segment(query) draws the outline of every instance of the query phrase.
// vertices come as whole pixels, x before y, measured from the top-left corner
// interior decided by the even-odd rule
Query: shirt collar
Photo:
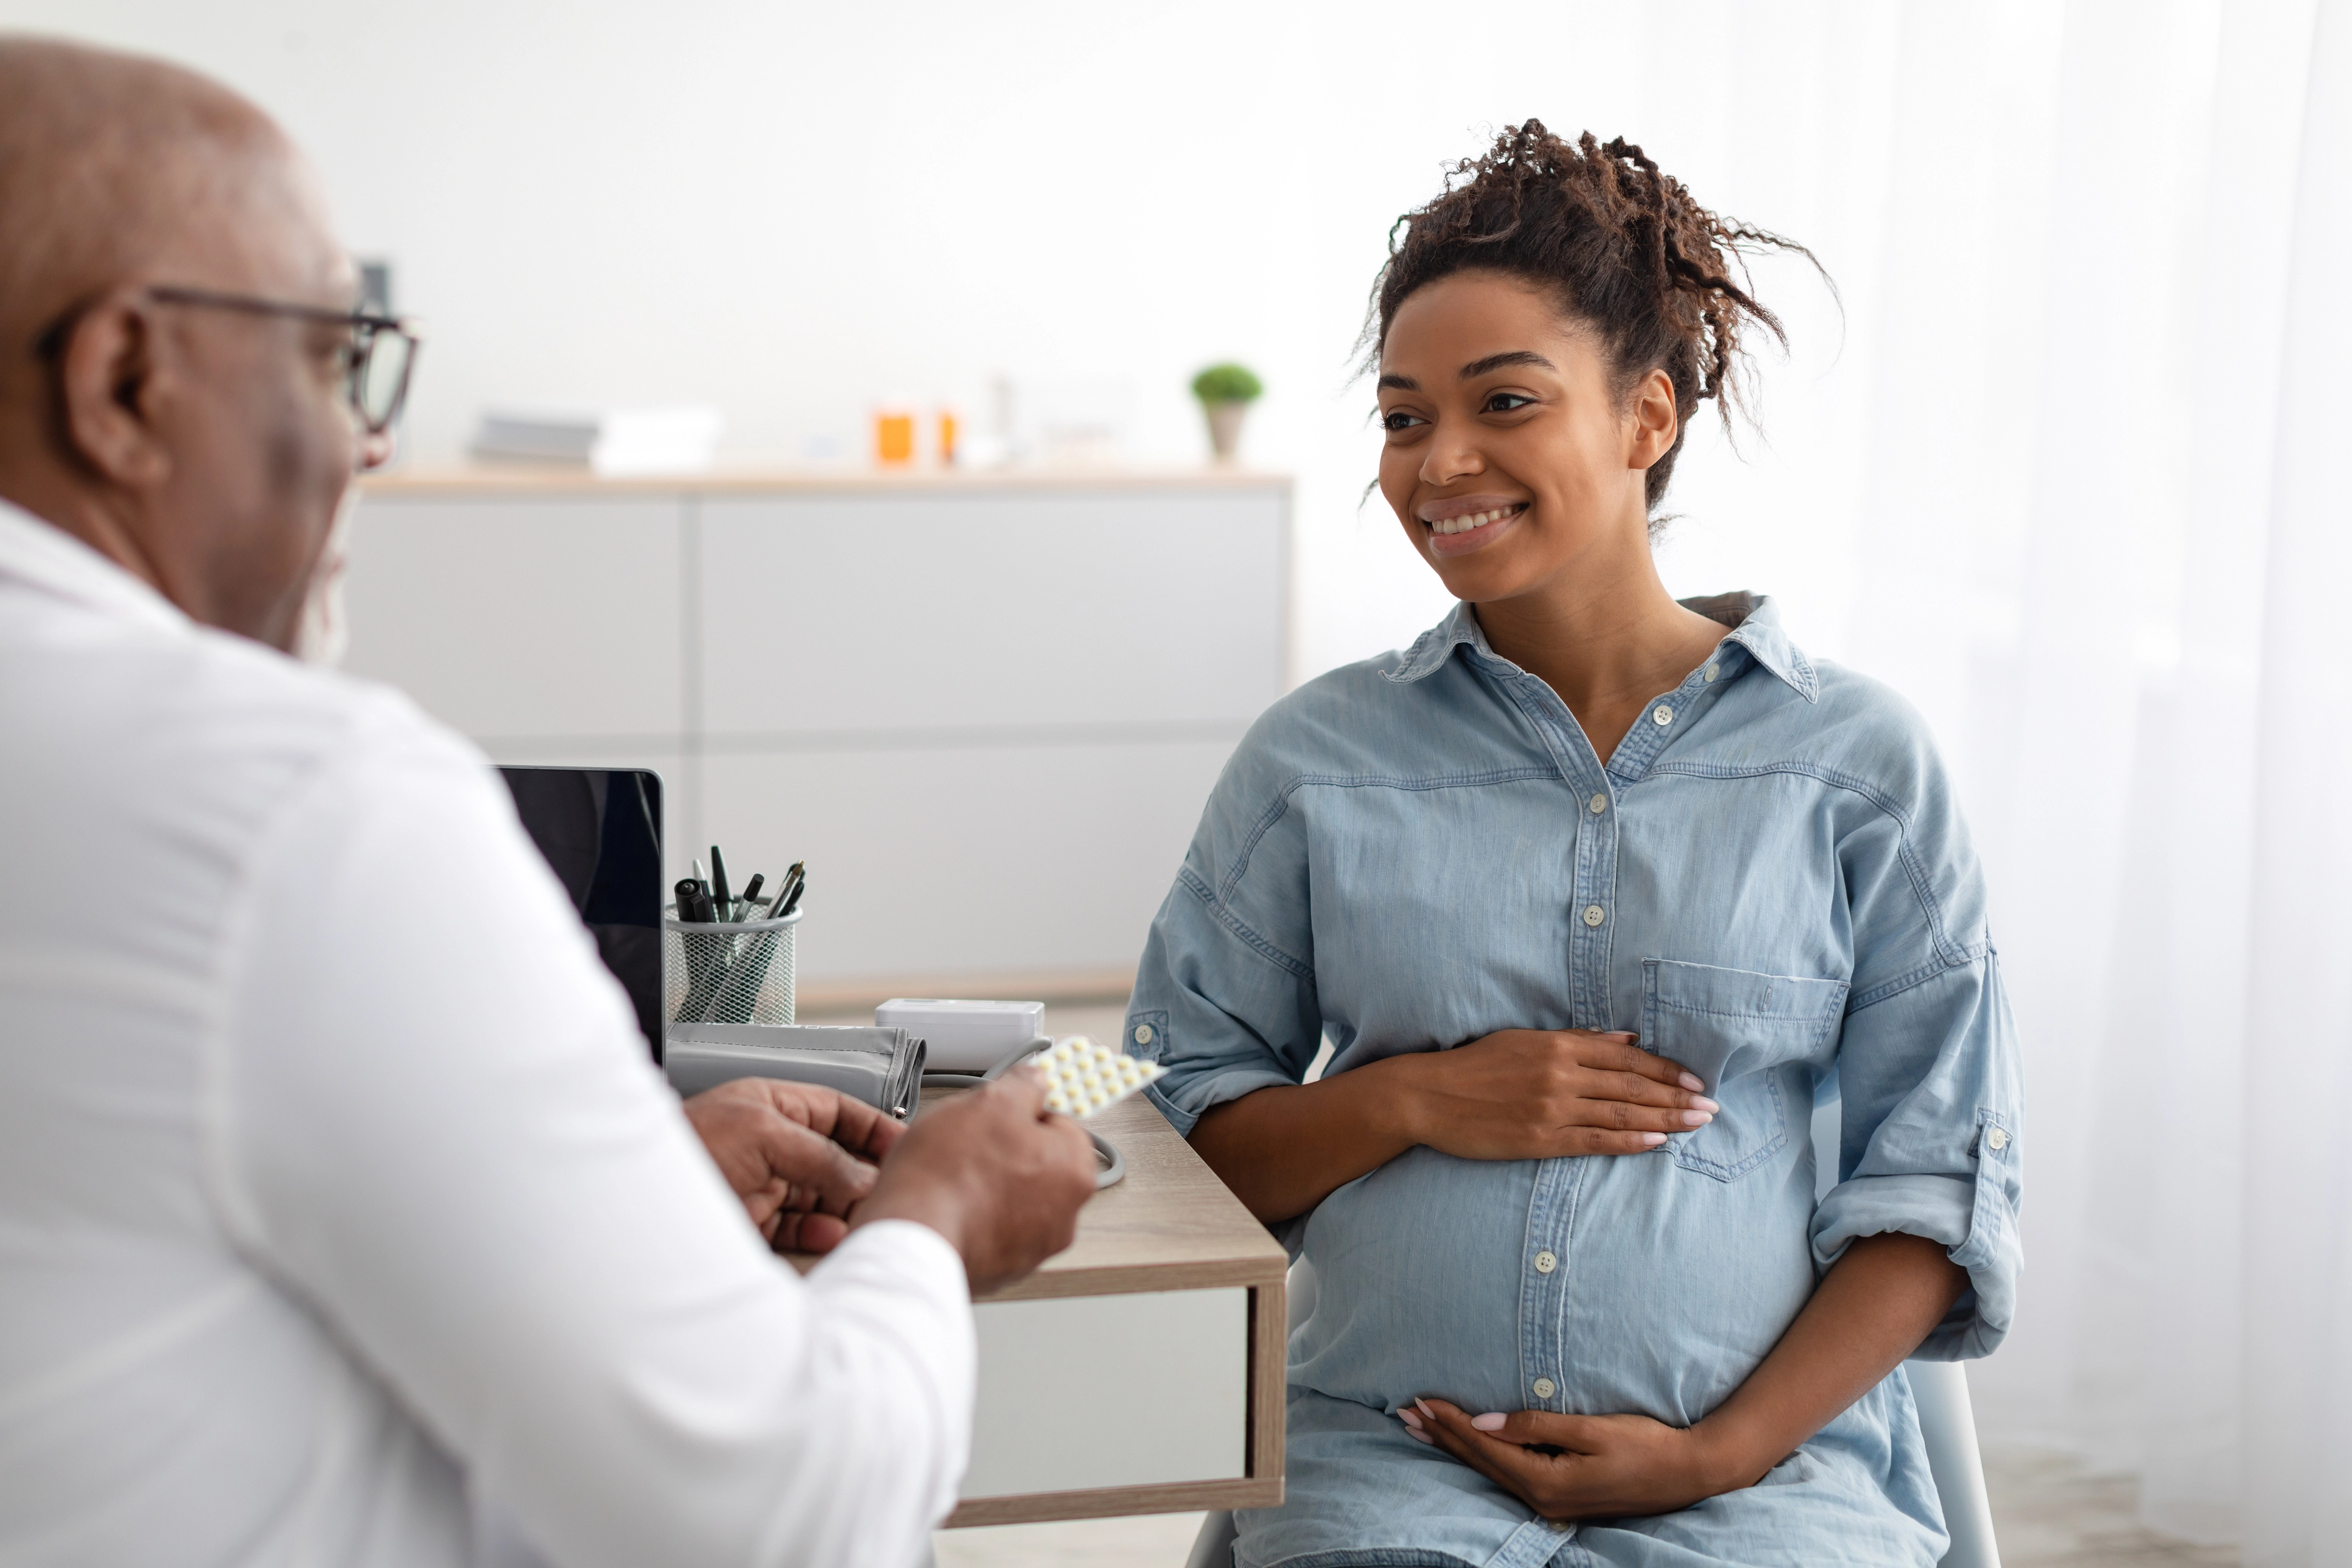
[[[1418,681],[1435,672],[1448,661],[1456,647],[1466,645],[1483,658],[1499,659],[1487,642],[1469,602],[1459,602],[1437,626],[1421,635],[1402,656],[1397,668],[1384,672],[1386,679],[1404,684]]]
[[[1723,641],[1744,647],[1756,662],[1810,702],[1819,700],[1820,686],[1817,671],[1805,655],[1786,637],[1775,602],[1769,596],[1755,596],[1743,618]],[[1458,602],[1444,620],[1423,635],[1403,653],[1396,668],[1383,673],[1389,680],[1402,683],[1418,681],[1435,672],[1450,659],[1457,647],[1467,647],[1479,658],[1506,663],[1490,647],[1469,602]]]
[[[16,579],[48,593],[125,618],[158,627],[186,627],[189,618],[151,586],[67,531],[5,500],[0,499],[0,579]]]

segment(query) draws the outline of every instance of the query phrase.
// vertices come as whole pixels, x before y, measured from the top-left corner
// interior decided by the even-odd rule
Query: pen
[[[688,971],[689,997],[701,992],[709,974],[710,955],[701,939],[689,936],[683,940],[683,956]],[[696,878],[680,879],[675,885],[677,916],[680,923],[699,923],[703,918],[701,884]],[[681,1016],[690,1018],[698,1015],[681,1010]]]
[[[739,901],[739,907],[735,919],[740,921],[752,919],[758,903],[758,895],[764,882],[764,874],[756,872],[743,889]]]
[[[795,863],[778,884],[767,912],[770,919],[781,918],[804,875],[801,863]]]
[[[803,874],[794,884],[775,918],[781,918],[791,914],[796,908],[806,887],[806,878]]]
[[[711,869],[709,883],[719,920],[730,920],[731,912],[731,899],[723,859],[719,847],[715,844],[710,847]]]

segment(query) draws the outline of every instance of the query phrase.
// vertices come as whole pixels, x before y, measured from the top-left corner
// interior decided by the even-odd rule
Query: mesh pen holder
[[[782,1026],[795,1022],[795,929],[806,910],[797,910],[781,919],[709,924],[677,921],[672,905],[663,921],[665,1017],[667,1023],[708,1022]]]

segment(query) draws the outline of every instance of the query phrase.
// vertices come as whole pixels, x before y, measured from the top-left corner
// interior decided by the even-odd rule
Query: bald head
[[[56,41],[0,34],[0,496],[71,533],[152,584],[196,619],[286,647],[357,463],[382,451],[352,427],[345,388],[351,331],[275,308],[350,309],[352,268],[332,238],[315,177],[285,134],[257,108],[218,84],[165,63]],[[269,304],[223,307],[221,296]]]
[[[134,280],[257,284],[265,275],[311,272],[334,265],[308,174],[288,139],[258,109],[215,82],[167,63],[55,41],[0,35],[0,211],[9,215],[0,240],[0,397],[19,390],[34,341],[65,314],[110,288]]]

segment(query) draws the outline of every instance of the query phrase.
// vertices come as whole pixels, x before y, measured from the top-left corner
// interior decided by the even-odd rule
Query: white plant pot
[[[1217,401],[1203,404],[1213,457],[1217,463],[1231,463],[1236,460],[1244,419],[1250,405],[1241,401]]]

